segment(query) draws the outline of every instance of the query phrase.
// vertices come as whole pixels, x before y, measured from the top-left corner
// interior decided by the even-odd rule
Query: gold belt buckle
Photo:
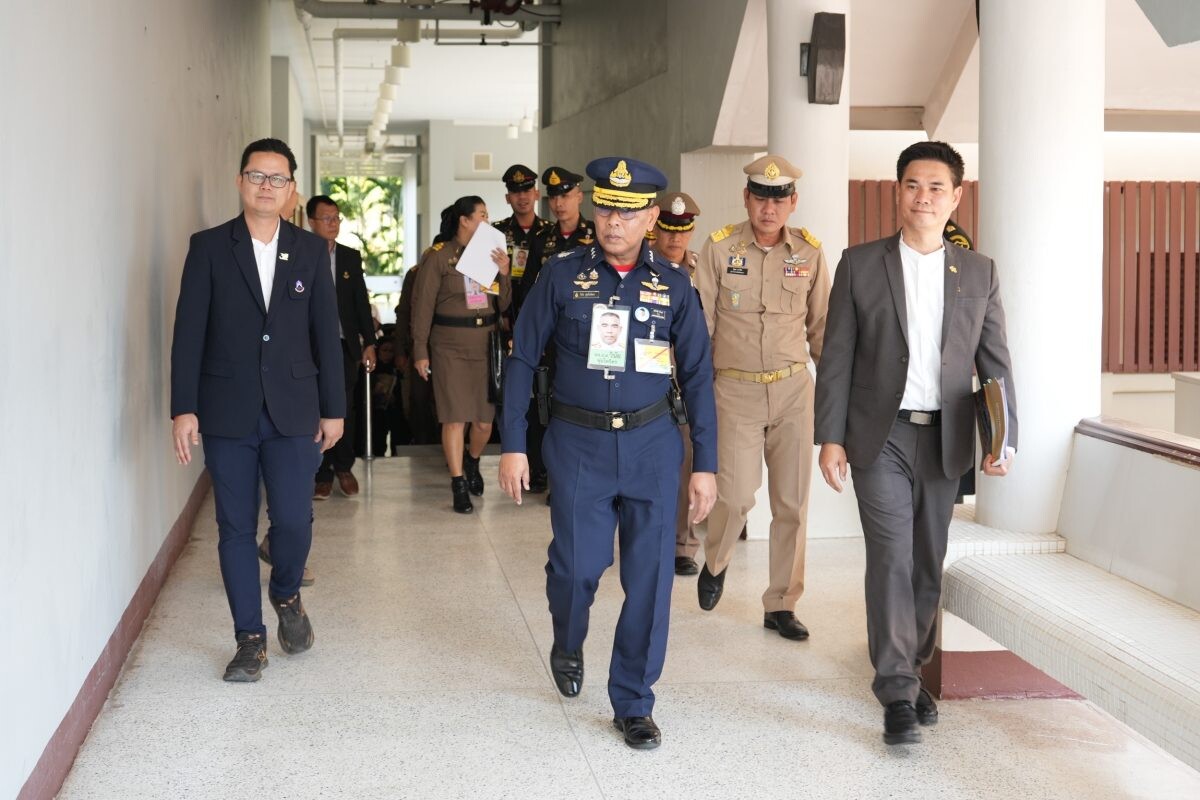
[[[624,428],[625,422],[624,414],[616,412],[609,412],[610,420],[610,425],[613,430],[620,430]]]
[[[771,384],[779,379],[779,370],[763,373],[761,373],[762,383],[767,384]]]

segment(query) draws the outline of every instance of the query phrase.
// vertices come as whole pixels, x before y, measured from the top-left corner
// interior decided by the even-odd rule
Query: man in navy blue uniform
[[[212,478],[219,533],[218,549],[222,576],[234,623],[237,652],[225,671],[225,681],[257,681],[267,663],[256,540],[260,474],[267,491],[272,572],[267,593],[279,617],[278,640],[285,653],[303,652],[313,644],[313,629],[301,603],[299,589],[311,542],[313,477],[322,457],[342,436],[346,399],[336,303],[327,246],[320,238],[280,219],[280,212],[295,191],[296,160],[285,142],[264,138],[245,147],[236,181],[244,213],[217,227],[192,236],[183,271],[172,345],[171,410],[175,451],[180,464],[191,463],[191,447],[203,441],[205,464]]]
[[[687,273],[653,254],[643,239],[660,212],[652,203],[667,181],[658,169],[627,157],[592,160],[586,172],[594,181],[596,244],[576,247],[547,260],[516,323],[512,356],[507,361],[502,426],[501,488],[519,503],[530,478],[526,447],[526,412],[535,370],[551,336],[557,348],[550,421],[542,448],[550,476],[552,536],[546,568],[548,598],[555,636],[549,662],[558,691],[571,698],[580,692],[583,676],[583,645],[599,577],[613,562],[613,530],[620,538],[620,579],[626,595],[616,630],[608,687],[615,725],[631,748],[650,749],[661,744],[661,733],[652,718],[655,684],[665,659],[674,564],[676,502],[683,447],[676,425],[685,422],[672,386],[670,347],[674,345],[678,376],[695,452],[688,504],[697,523],[706,517],[716,497],[716,425],[710,345],[702,310]]]

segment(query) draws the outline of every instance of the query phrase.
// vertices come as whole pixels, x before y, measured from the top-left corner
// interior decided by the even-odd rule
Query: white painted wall
[[[483,199],[493,220],[503,219],[511,214],[511,210],[504,200],[506,190],[501,178],[505,170],[514,163],[521,163],[538,170],[538,138],[536,133],[522,134],[515,140],[506,139],[506,126],[458,125],[449,121],[430,121],[428,143],[428,210],[424,219],[426,233],[425,244],[431,243],[438,230],[441,210],[463,195],[478,195]],[[472,160],[473,154],[479,152],[492,153],[492,170],[488,172],[474,172]]]
[[[168,398],[169,350],[179,278],[190,233],[231,218],[239,210],[234,181],[243,144],[269,132],[269,59],[266,4],[235,0],[116,0],[110,3],[6,4],[0,32],[0,72],[8,77],[0,110],[0,171],[7,183],[0,195],[0,315],[7,335],[0,337],[1,484],[11,490],[0,533],[0,781],[0,797],[15,797],[74,699],[196,482],[202,466],[176,467],[169,442]]]

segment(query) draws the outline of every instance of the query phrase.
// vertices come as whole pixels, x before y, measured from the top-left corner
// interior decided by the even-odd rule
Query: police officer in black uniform
[[[502,177],[507,190],[505,198],[513,211],[512,215],[498,222],[493,226],[505,234],[511,267],[512,303],[505,316],[510,331],[525,299],[535,281],[541,264],[538,242],[553,231],[554,222],[536,216],[536,206],[539,196],[537,185],[537,173],[525,165],[516,164],[509,167]],[[545,428],[541,424],[535,408],[531,408],[528,417],[529,430],[528,451],[531,469],[530,493],[541,493],[547,490],[548,480],[541,450]]]
[[[534,244],[538,269],[549,259],[562,252],[570,250],[579,245],[592,245],[595,241],[595,228],[592,222],[583,217],[581,211],[583,196],[581,185],[583,177],[562,167],[552,166],[543,171],[542,182],[546,189],[550,208],[557,224],[551,223]],[[536,279],[536,270],[532,278]]]
[[[683,451],[677,425],[690,420],[694,469],[688,499],[695,521],[705,519],[716,497],[716,420],[710,345],[702,310],[687,273],[654,254],[642,239],[660,213],[652,202],[667,180],[658,169],[633,159],[612,157],[591,161],[586,171],[594,181],[597,241],[548,258],[516,324],[513,352],[505,366],[500,487],[519,503],[531,477],[525,452],[526,404],[545,345],[554,338],[556,369],[543,452],[550,472],[552,538],[547,566],[547,592],[555,635],[549,663],[558,691],[571,698],[580,692],[583,676],[583,646],[599,577],[613,561],[613,530],[620,536],[620,580],[626,596],[616,629],[608,686],[616,726],[630,747],[645,750],[659,746],[662,736],[652,717],[653,685],[661,673],[665,656],[674,565],[676,500]],[[670,350],[674,346],[678,383],[671,374]]]

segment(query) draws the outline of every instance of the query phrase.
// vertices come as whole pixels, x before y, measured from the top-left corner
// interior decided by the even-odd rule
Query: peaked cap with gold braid
[[[666,176],[659,170],[651,165],[631,158],[614,156],[592,160],[587,166],[586,174],[595,181],[592,197],[592,206],[622,210],[641,210],[652,205],[658,191],[665,188],[667,184]]]
[[[655,204],[661,209],[656,225],[661,230],[671,232],[683,232],[695,229],[695,217],[701,213],[697,204],[688,194],[681,192],[672,192],[659,197]]]

